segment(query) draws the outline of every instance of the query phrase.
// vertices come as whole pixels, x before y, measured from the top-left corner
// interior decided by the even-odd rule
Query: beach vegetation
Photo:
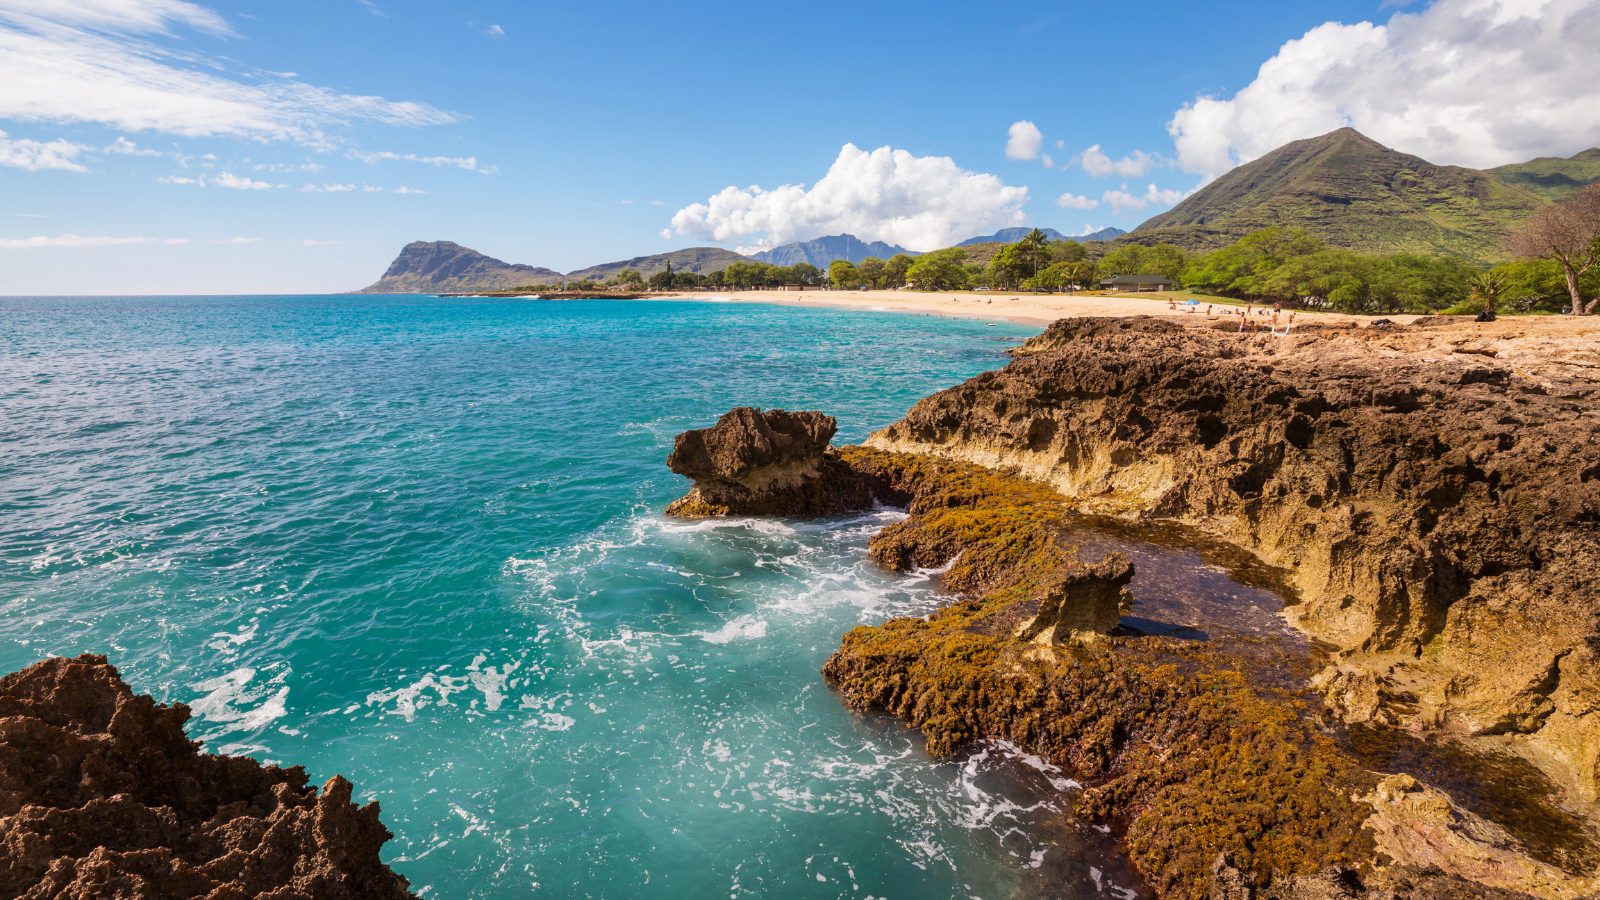
[[[968,288],[968,274],[960,252],[952,248],[923,255],[910,262],[905,275],[906,281],[918,291],[929,291],[962,290]]]
[[[1508,248],[1520,259],[1552,261],[1560,268],[1568,294],[1568,311],[1575,316],[1600,312],[1600,293],[1586,297],[1582,282],[1585,276],[1600,268],[1600,184],[1592,184],[1565,200],[1536,212],[1520,225],[1507,241]]]

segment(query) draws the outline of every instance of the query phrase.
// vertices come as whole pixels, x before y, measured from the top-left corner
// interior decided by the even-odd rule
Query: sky
[[[1442,164],[1490,166],[1600,146],[1600,101],[1591,60],[1600,40],[1600,0],[1372,0],[1073,2],[686,3],[349,0],[0,0],[0,295],[332,292],[368,285],[409,240],[452,240],[497,258],[563,270],[690,246],[713,245],[748,251],[843,231],[924,251],[1012,225],[1044,225],[1072,235],[1112,224],[1129,230],[1225,172],[1284,143],[1350,125],[1391,146]]]

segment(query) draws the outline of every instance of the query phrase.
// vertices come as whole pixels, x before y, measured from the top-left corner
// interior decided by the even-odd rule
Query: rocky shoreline
[[[26,898],[75,897],[168,898],[272,898],[276,900],[359,900],[412,897],[405,880],[379,861],[379,848],[391,836],[379,820],[378,803],[355,806],[350,782],[335,775],[318,792],[302,769],[267,766],[247,757],[206,754],[184,734],[189,708],[156,704],[149,696],[134,694],[104,657],[87,655],[73,659],[53,657],[0,679],[0,896]]]
[[[1596,562],[1600,562],[1600,423],[1593,414],[1600,360],[1593,347],[1542,334],[1536,325],[1486,329],[1428,320],[1405,328],[1308,328],[1287,339],[1150,319],[1063,320],[1020,349],[1011,365],[926,399],[862,448],[809,449],[742,467],[737,451],[689,472],[697,483],[738,482],[739,509],[679,502],[676,514],[818,514],[816,506],[785,507],[792,497],[851,497],[851,476],[878,500],[907,506],[911,517],[874,538],[871,555],[890,568],[950,566],[946,583],[958,599],[936,615],[852,630],[824,670],[850,706],[887,710],[923,731],[934,753],[953,753],[981,738],[1008,738],[1079,774],[1089,784],[1079,810],[1118,823],[1135,864],[1164,897],[1590,896],[1597,888],[1593,827],[1600,747]],[[1057,538],[1067,511],[1188,524],[1285,571],[1299,599],[1290,619],[1327,650],[1326,664],[1310,683],[1284,692],[1250,682],[1227,651],[1117,629],[1126,559],[1081,559]],[[1359,754],[1344,732],[1350,725],[1520,763],[1552,792],[1566,831],[1560,848],[1474,813],[1448,791],[1471,790],[1470,778],[1445,787]],[[712,431],[686,440],[739,442],[737,433]],[[741,411],[745,432],[762,415]]]

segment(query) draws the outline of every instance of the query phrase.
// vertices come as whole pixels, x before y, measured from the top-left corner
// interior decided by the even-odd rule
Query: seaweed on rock
[[[947,756],[980,739],[1009,739],[1090,781],[1078,808],[1089,816],[1123,822],[1132,859],[1163,896],[1207,897],[1215,860],[1223,853],[1251,884],[1263,885],[1336,867],[1355,867],[1372,858],[1372,838],[1360,826],[1372,809],[1351,799],[1374,780],[1307,719],[1297,697],[1266,696],[1242,676],[1228,655],[1198,644],[1157,637],[1108,637],[1051,644],[1017,639],[1016,631],[1038,613],[1039,599],[1082,563],[1058,538],[1067,513],[1058,494],[1043,486],[965,463],[848,447],[841,454],[882,496],[908,504],[911,516],[874,537],[869,549],[876,560],[895,569],[951,563],[945,585],[964,598],[926,619],[904,618],[850,631],[822,670],[851,707],[884,709],[923,731],[931,752]]]

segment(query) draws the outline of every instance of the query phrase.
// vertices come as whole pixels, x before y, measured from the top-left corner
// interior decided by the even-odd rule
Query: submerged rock
[[[335,775],[318,793],[298,766],[282,770],[245,757],[205,754],[182,731],[190,710],[182,705],[165,706],[133,693],[103,656],[85,655],[75,659],[51,658],[0,679],[0,897],[230,898],[267,897],[283,900],[410,897],[405,880],[379,861],[379,849],[391,835],[380,822],[377,802],[355,807],[350,782]]]
[[[872,500],[863,481],[828,446],[836,430],[836,419],[819,412],[796,412],[740,407],[727,412],[712,428],[687,431],[678,436],[667,462],[671,470],[694,480],[694,489],[667,508],[668,516],[703,517],[732,515],[813,516],[833,514],[868,507]]]

